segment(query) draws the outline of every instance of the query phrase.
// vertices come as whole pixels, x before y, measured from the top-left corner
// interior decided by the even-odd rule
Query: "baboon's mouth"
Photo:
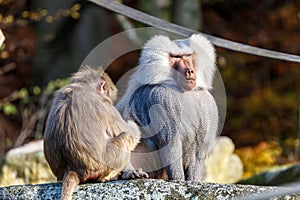
[[[186,78],[187,81],[195,81],[197,79],[193,78]]]

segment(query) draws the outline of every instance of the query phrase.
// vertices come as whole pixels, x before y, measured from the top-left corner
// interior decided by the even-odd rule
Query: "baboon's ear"
[[[97,88],[100,94],[106,94],[107,88],[106,89],[107,86],[106,81],[102,80],[98,85],[98,87]]]

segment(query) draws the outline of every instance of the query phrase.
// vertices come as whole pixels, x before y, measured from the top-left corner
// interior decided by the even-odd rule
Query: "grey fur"
[[[175,42],[166,37],[160,36],[155,36],[146,43],[141,54],[140,64],[131,78],[129,82],[128,89],[125,94],[117,105],[124,119],[129,120],[134,120],[140,127],[142,131],[142,141],[150,151],[142,153],[137,148],[132,155],[135,159],[130,163],[135,167],[141,167],[147,172],[152,172],[161,169],[166,169],[168,180],[179,180],[202,181],[205,175],[204,164],[205,157],[212,149],[216,141],[219,121],[217,106],[213,97],[208,90],[211,88],[215,69],[215,57],[214,48],[207,39],[200,36],[192,36],[189,38]],[[197,57],[195,63],[197,70],[197,82],[196,87],[189,91],[183,91],[174,83],[169,62],[169,53],[196,52]],[[161,178],[161,176],[154,173],[149,175],[154,178]]]

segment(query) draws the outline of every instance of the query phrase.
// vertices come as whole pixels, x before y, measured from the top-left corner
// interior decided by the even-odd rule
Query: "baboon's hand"
[[[139,168],[139,169],[132,170],[124,172],[122,172],[121,177],[123,179],[136,179],[149,178],[149,175],[145,172],[141,169],[143,168]]]

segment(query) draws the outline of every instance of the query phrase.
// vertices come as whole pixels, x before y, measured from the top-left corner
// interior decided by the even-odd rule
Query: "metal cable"
[[[235,51],[251,54],[264,57],[300,63],[300,56],[265,49],[239,43],[217,37],[207,34],[206,34],[172,23],[166,21],[161,19],[142,12],[132,8],[124,5],[118,2],[110,0],[88,0],[98,5],[107,9],[135,20],[151,26],[156,27],[165,31],[180,35],[186,37],[187,37],[193,34],[201,34],[208,38],[213,44],[217,46]]]

